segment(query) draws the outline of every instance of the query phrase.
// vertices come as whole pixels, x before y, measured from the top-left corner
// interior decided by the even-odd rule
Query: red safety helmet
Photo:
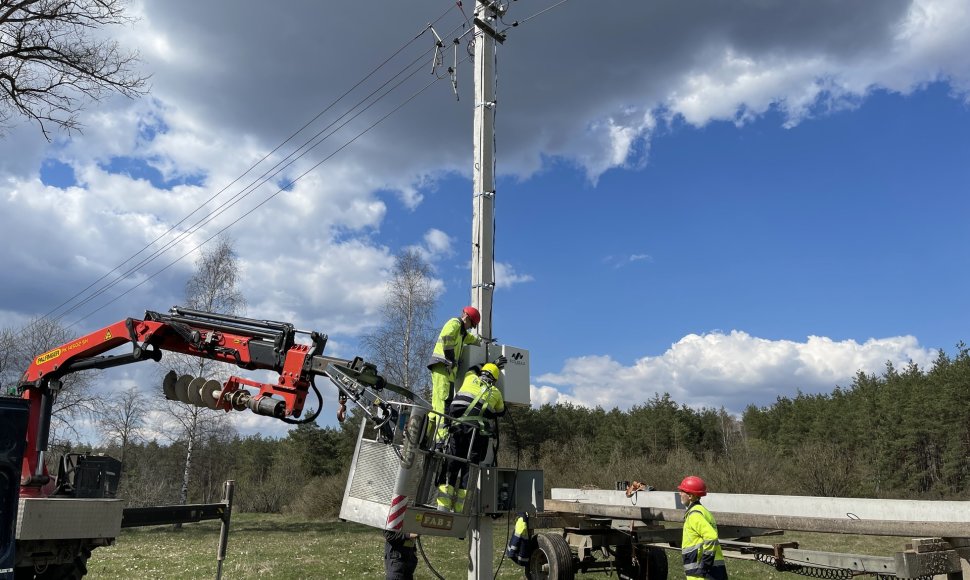
[[[462,309],[463,314],[467,315],[470,319],[473,327],[477,327],[480,322],[481,318],[480,312],[475,307],[471,306],[467,306]]]
[[[681,491],[697,497],[701,497],[707,495],[707,486],[702,478],[695,476],[687,476],[681,482],[677,489]]]

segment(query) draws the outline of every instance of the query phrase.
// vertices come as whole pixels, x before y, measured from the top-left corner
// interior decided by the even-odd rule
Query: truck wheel
[[[615,554],[615,561],[619,576],[635,580],[667,580],[668,574],[668,561],[664,550],[657,548],[652,548],[638,545],[633,548],[629,546],[617,546]],[[636,553],[636,563],[631,556],[632,553]]]
[[[568,544],[561,535],[541,533],[536,536],[537,542],[529,561],[525,576],[530,580],[574,580],[575,574],[572,554]]]

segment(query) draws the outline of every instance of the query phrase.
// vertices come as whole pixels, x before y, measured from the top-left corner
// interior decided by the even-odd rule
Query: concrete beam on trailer
[[[907,528],[896,533],[888,533],[879,535],[966,538],[970,538],[970,501],[888,500],[849,498],[713,493],[704,497],[704,505],[718,516],[719,524],[725,514],[741,516],[759,516],[767,519],[757,521],[796,522],[805,519],[812,529],[788,528],[773,524],[753,524],[751,518],[742,518],[731,524],[804,531],[820,531],[810,520],[831,520],[832,533],[857,533],[861,522],[878,529]],[[556,488],[552,490],[552,500],[607,506],[645,508],[662,515],[668,509],[676,521],[681,521],[684,508],[676,491],[641,491],[628,498],[624,491]],[[926,533],[926,530],[937,530],[945,533]],[[678,517],[673,515],[678,511],[682,514]],[[547,504],[546,509],[554,509]]]
[[[834,519],[851,519],[893,521],[970,523],[970,501],[891,500],[877,499],[711,493],[703,498],[703,504],[712,512]],[[552,499],[616,506],[630,506],[679,510],[685,509],[677,492],[664,491],[638,492],[628,499],[624,491],[553,488],[551,495]]]
[[[845,517],[841,519],[832,518],[725,512],[711,509],[720,525],[771,529],[776,530],[907,537],[944,537],[963,538],[970,537],[970,521],[952,522],[853,519]],[[545,509],[565,513],[575,513],[593,516],[646,521],[683,522],[684,509],[655,508],[642,505],[627,506],[579,502],[572,500],[550,499],[545,502]]]

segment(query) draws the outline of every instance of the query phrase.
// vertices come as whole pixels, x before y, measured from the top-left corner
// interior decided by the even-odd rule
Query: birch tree
[[[440,283],[433,276],[431,268],[415,250],[406,250],[397,256],[386,287],[385,299],[381,309],[381,324],[374,333],[364,336],[362,342],[370,357],[385,378],[389,381],[429,397],[430,381],[427,364],[437,337],[433,319]]]
[[[232,315],[241,313],[245,306],[245,300],[238,287],[239,267],[230,238],[222,237],[211,248],[204,250],[196,265],[195,274],[186,282],[185,306],[193,309]],[[185,457],[179,501],[183,505],[187,503],[190,481],[193,465],[193,454],[199,444],[215,434],[230,429],[225,412],[167,400],[168,412],[178,429],[181,441],[185,444]],[[165,359],[179,375],[185,374],[224,381],[230,374],[229,365],[206,359],[181,355],[170,355]]]

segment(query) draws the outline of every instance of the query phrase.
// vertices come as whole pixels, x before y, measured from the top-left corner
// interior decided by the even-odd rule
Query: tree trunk
[[[187,447],[182,482],[179,497],[179,505],[186,505],[187,501],[193,450],[197,427],[197,415],[193,417],[188,436]],[[175,523],[173,529],[181,529],[181,523]]]

